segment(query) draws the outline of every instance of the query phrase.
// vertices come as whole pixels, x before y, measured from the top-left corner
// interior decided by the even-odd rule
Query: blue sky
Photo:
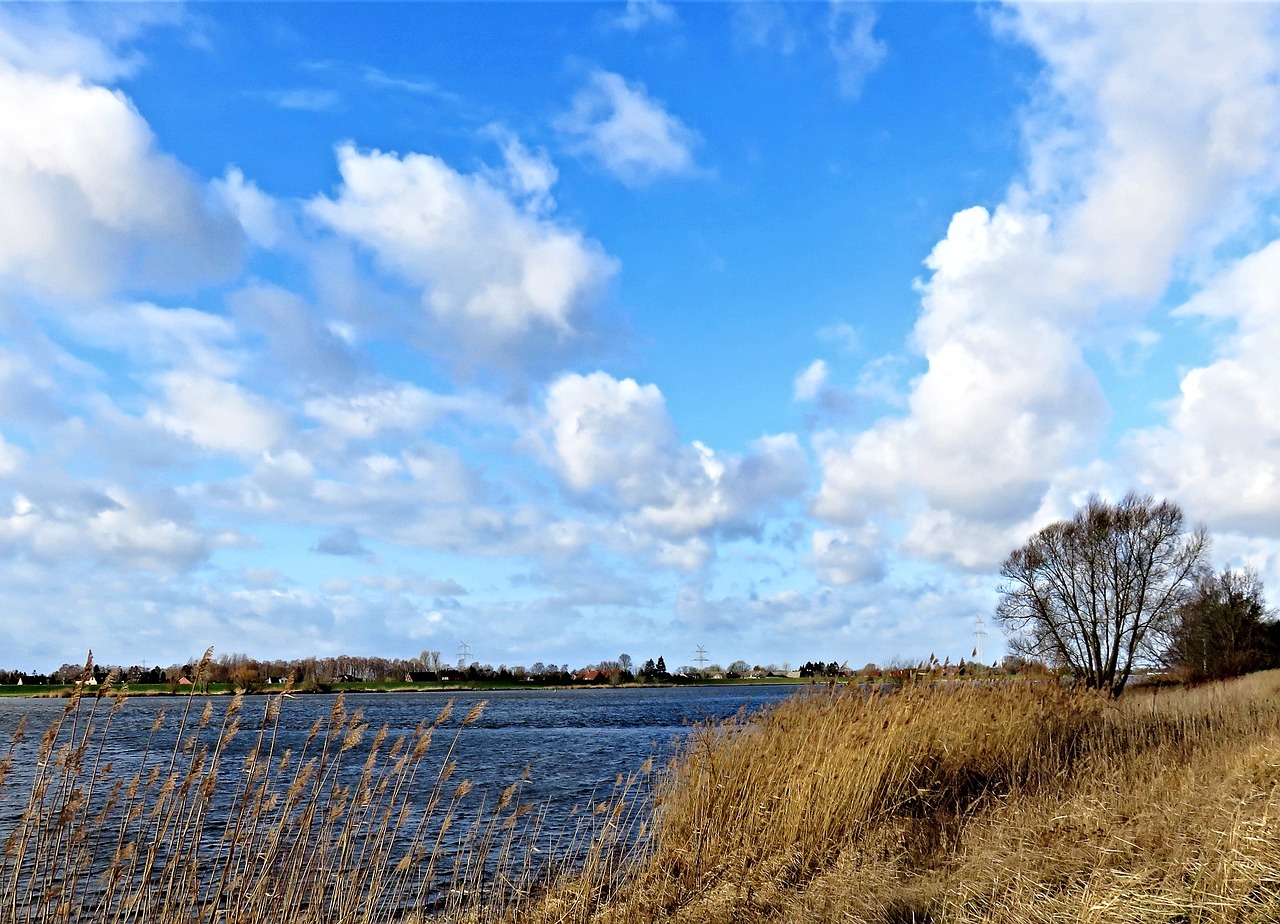
[[[261,656],[470,650],[489,664],[589,663],[621,653],[688,664],[698,644],[721,664],[971,656],[975,617],[994,609],[1000,560],[1037,528],[1071,513],[1091,492],[1116,497],[1133,488],[1176,500],[1213,531],[1215,564],[1256,567],[1271,586],[1280,581],[1280,244],[1280,8],[1270,5],[629,3],[10,5],[0,7],[0,650],[5,666],[44,670],[93,650],[103,662],[180,662],[209,646]]]

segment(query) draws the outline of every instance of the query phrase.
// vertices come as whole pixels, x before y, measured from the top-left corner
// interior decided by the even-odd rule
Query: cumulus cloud
[[[815,530],[812,534],[810,564],[821,581],[834,585],[879,581],[885,575],[885,542],[878,528],[869,525],[854,532],[835,530]]]
[[[367,439],[387,431],[412,431],[424,428],[449,411],[467,407],[463,399],[441,396],[405,382],[378,390],[350,395],[328,395],[307,400],[304,405],[307,415],[344,439]]]
[[[641,385],[630,379],[620,381],[600,371],[587,376],[567,375],[554,382],[547,392],[546,411],[552,434],[555,461],[562,479],[573,489],[582,493],[607,484],[625,505],[639,505],[655,498],[653,479],[678,446],[675,428],[666,410],[665,400],[656,385]]]
[[[1170,407],[1168,424],[1142,430],[1132,437],[1136,453],[1152,489],[1177,497],[1195,514],[1219,526],[1280,538],[1280,378],[1275,370],[1280,351],[1280,294],[1275,283],[1280,277],[1280,240],[1236,262],[1177,310],[1177,315],[1230,326],[1220,339],[1212,362],[1190,369],[1182,377],[1179,394]]]
[[[51,493],[42,499],[16,494],[8,511],[0,511],[0,546],[10,555],[24,556],[38,562],[51,563],[88,558],[122,568],[147,571],[183,571],[205,561],[215,548],[244,544],[243,536],[231,531],[206,531],[195,525],[188,512],[169,510],[113,486],[104,491],[76,490]]]
[[[196,373],[174,371],[157,376],[163,398],[148,409],[147,418],[152,423],[212,450],[243,455],[256,455],[274,448],[286,434],[289,424],[283,412],[271,403],[234,382]]]
[[[168,288],[227,276],[238,267],[242,241],[240,226],[227,211],[212,206],[197,182],[172,158],[156,150],[150,127],[122,93],[88,83],[76,75],[54,76],[26,71],[0,59],[0,167],[0,199],[7,205],[0,213],[0,275],[9,275],[53,295],[81,297],[105,294],[121,284]]]
[[[693,151],[699,140],[697,134],[678,118],[669,113],[661,102],[651,98],[643,84],[628,82],[616,73],[597,71],[591,75],[586,86],[574,97],[571,110],[557,120],[557,127],[568,137],[572,151],[593,157],[627,185],[640,186],[664,176],[692,174],[697,171]]]
[[[41,4],[0,8],[0,58],[20,69],[50,76],[78,75],[87,80],[108,82],[133,75],[144,62],[143,56],[129,46],[141,33],[153,27],[179,24],[185,15],[179,6],[133,4],[108,7]]]
[[[349,388],[370,363],[352,343],[353,337],[345,336],[341,327],[326,319],[322,311],[296,294],[278,286],[258,284],[234,292],[226,299],[233,320],[247,341],[256,333],[265,340],[266,348],[245,365],[265,381],[279,380],[292,381],[311,390],[337,390]]]
[[[910,511],[909,542],[916,550],[974,566],[994,565],[988,551],[1034,523],[1055,480],[1097,450],[1108,408],[1084,354],[1089,331],[1109,313],[1147,311],[1167,285],[1176,261],[1242,190],[1275,178],[1276,44],[1264,38],[1275,15],[1268,7],[1187,7],[1174,16],[1152,6],[1019,7],[1007,27],[1034,46],[1048,62],[1044,91],[1027,119],[1030,160],[1026,177],[996,209],[974,208],[958,212],[930,256],[914,340],[928,367],[910,386],[906,416],[886,418],[853,438],[827,438],[819,445],[824,480],[812,507],[819,516],[851,527],[891,511]]]
[[[677,544],[661,547],[661,554],[670,560],[703,561],[704,548],[679,544],[711,533],[740,534],[756,531],[761,514],[782,500],[799,494],[808,482],[808,461],[793,434],[767,435],[753,442],[748,453],[741,456],[719,454],[701,443],[681,444],[658,387],[614,378],[601,371],[585,376],[570,373],[553,382],[547,391],[545,427],[550,436],[550,460],[565,484],[579,494],[595,496],[624,513],[627,528]]]
[[[531,362],[541,353],[561,354],[583,337],[603,287],[615,271],[615,262],[577,231],[561,226],[516,205],[506,192],[481,175],[463,175],[430,155],[364,152],[345,144],[337,152],[343,182],[335,198],[319,197],[309,203],[309,211],[322,223],[369,249],[385,267],[424,289],[423,302],[431,318],[476,361],[500,364],[514,360]]]

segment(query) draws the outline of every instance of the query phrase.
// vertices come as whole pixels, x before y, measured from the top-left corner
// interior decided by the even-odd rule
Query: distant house
[[[574,679],[578,681],[593,683],[602,682],[607,679],[607,674],[601,671],[594,669],[583,669],[574,674]]]
[[[184,676],[180,676],[177,682],[178,686],[188,686],[193,685],[193,681],[188,677]]]
[[[414,683],[431,683],[438,682],[440,678],[438,673],[434,671],[408,671],[405,675],[405,682]]]

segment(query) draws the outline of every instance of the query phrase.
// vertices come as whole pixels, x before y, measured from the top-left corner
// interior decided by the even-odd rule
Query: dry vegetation
[[[524,908],[524,920],[626,922],[986,922],[1231,922],[1280,920],[1280,671],[1224,685],[1153,693],[1133,691],[1118,703],[1045,684],[940,690],[925,688],[870,698],[846,691],[794,699],[761,716],[701,730],[660,785],[644,855],[634,860],[624,883],[607,895],[566,881],[541,909]]]
[[[255,744],[230,775],[218,769],[242,718],[239,702],[215,723],[209,713],[183,716],[176,747],[144,756],[127,778],[115,780],[102,755],[120,699],[75,699],[38,748],[38,772],[0,864],[0,921],[241,922],[345,922],[409,919],[599,922],[1037,922],[1227,922],[1280,920],[1280,694],[1280,672],[1224,685],[1152,694],[1137,690],[1114,702],[1045,684],[929,689],[870,697],[842,688],[794,698],[765,713],[699,729],[667,771],[654,774],[649,802],[630,779],[585,817],[577,836],[557,846],[538,838],[538,812],[520,803],[518,780],[487,809],[458,811],[469,785],[456,779],[442,717],[397,742],[372,732],[339,701],[297,754],[276,750],[274,727],[282,700],[274,698],[254,730]],[[231,785],[216,804],[232,806],[229,817],[212,818],[215,787]]]

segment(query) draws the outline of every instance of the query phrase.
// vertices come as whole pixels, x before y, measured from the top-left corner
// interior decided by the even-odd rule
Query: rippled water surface
[[[434,758],[440,760],[464,714],[481,699],[488,702],[480,719],[460,732],[455,753],[459,778],[471,779],[480,795],[513,782],[529,767],[529,777],[520,798],[549,807],[549,821],[596,794],[605,795],[619,774],[633,773],[650,756],[666,757],[691,724],[757,708],[795,693],[794,686],[753,686],[359,694],[346,697],[347,710],[361,709],[371,732],[386,724],[392,737],[412,731],[424,717],[433,719],[451,698],[456,712],[433,746]],[[103,755],[126,773],[145,745],[158,710],[165,710],[166,718],[152,748],[169,750],[187,697],[132,698],[112,720]],[[22,715],[29,719],[28,756],[40,734],[64,708],[65,700],[0,699],[0,754]],[[330,695],[297,696],[284,703],[277,749],[300,747],[315,719],[328,716],[336,699]],[[223,763],[231,771],[252,744],[266,704],[266,696],[245,698],[242,729]],[[31,769],[19,758],[0,798],[0,829],[13,820],[16,800]],[[231,698],[209,697],[214,707],[213,727],[217,725]],[[199,696],[191,698],[193,721],[207,700]]]

